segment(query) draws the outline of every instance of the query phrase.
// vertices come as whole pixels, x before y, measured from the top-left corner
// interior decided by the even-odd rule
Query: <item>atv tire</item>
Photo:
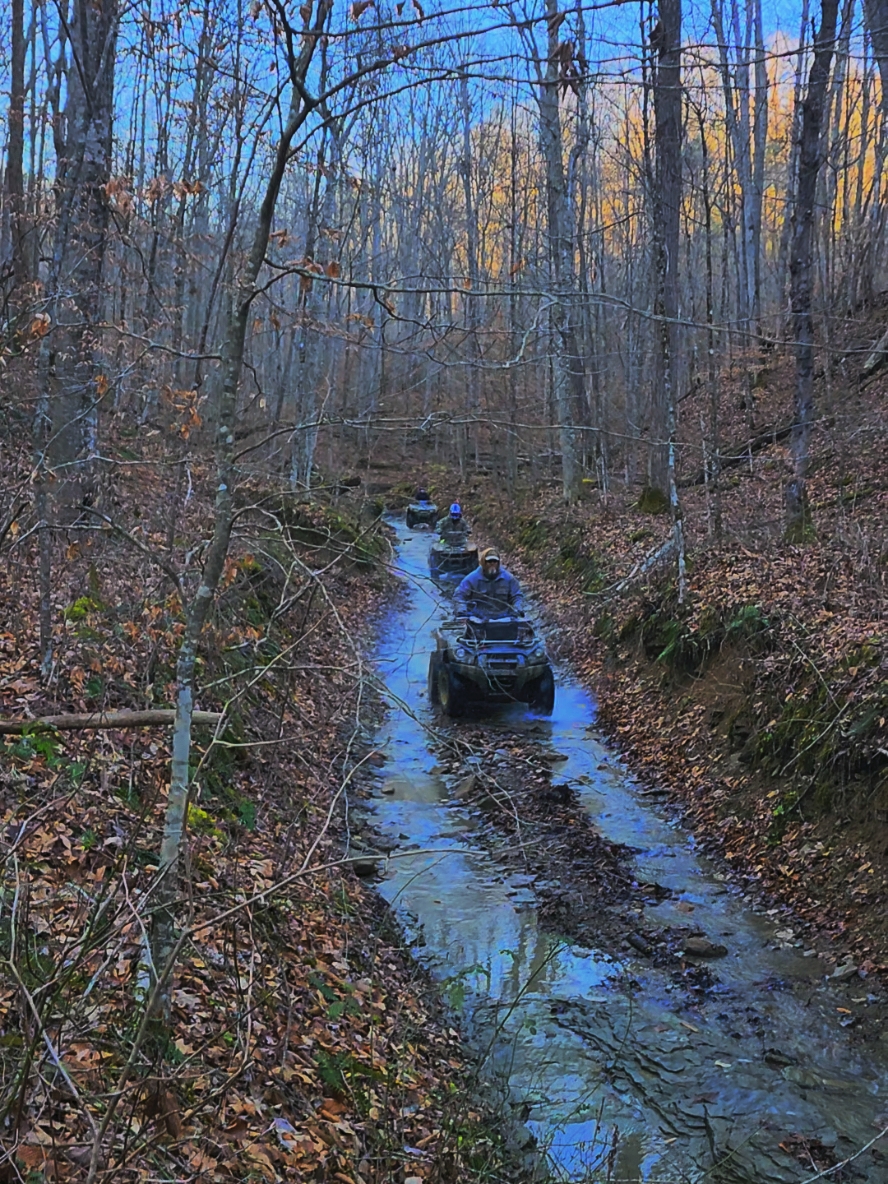
[[[529,706],[534,710],[546,715],[551,715],[554,709],[555,693],[554,677],[551,670],[547,670],[540,678],[533,683],[529,689],[528,700]]]
[[[412,529],[416,524],[413,514],[408,510],[406,514],[406,525],[408,529]]]
[[[441,662],[438,667],[437,686],[437,698],[438,704],[445,714],[452,718],[461,717],[465,711],[465,687],[463,681],[452,669],[448,663]]]
[[[428,680],[427,686],[428,694],[428,702],[430,707],[436,708],[440,707],[440,703],[438,683],[439,673],[442,666],[442,661],[437,653],[431,655],[429,659]]]

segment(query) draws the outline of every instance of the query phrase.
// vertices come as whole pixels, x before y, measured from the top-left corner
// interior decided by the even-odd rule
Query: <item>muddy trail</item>
[[[888,1181],[888,1139],[877,1138],[888,1122],[888,1046],[859,1040],[868,1012],[884,1006],[850,966],[828,975],[826,965],[783,918],[755,912],[737,887],[696,852],[693,841],[627,772],[595,727],[595,703],[565,670],[556,667],[557,698],[551,718],[514,706],[450,722],[428,706],[426,684],[433,629],[452,613],[448,592],[428,579],[429,533],[407,531],[402,520],[393,520],[404,595],[383,625],[372,659],[392,706],[373,741],[384,760],[367,788],[354,845],[385,853],[377,888],[394,909],[419,958],[442,985],[481,1061],[486,1088],[495,1092],[527,1146],[553,1180],[788,1184],[815,1179]]]

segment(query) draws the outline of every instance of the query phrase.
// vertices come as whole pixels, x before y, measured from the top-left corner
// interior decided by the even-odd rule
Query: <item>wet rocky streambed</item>
[[[434,627],[452,613],[449,595],[428,578],[429,533],[409,531],[394,519],[404,595],[385,623],[373,659],[391,707],[373,742],[383,758],[362,802],[354,846],[386,853],[377,882],[416,950],[458,1012],[463,1031],[483,1062],[484,1081],[500,1096],[510,1123],[554,1180],[788,1184],[815,1179],[888,1182],[888,1138],[876,1138],[888,1122],[888,1044],[860,1039],[857,1028],[885,1004],[854,968],[827,963],[778,913],[755,912],[741,892],[696,852],[692,840],[629,774],[595,728],[595,702],[556,666],[556,704],[550,719],[515,706],[451,722],[430,709],[425,690]]]

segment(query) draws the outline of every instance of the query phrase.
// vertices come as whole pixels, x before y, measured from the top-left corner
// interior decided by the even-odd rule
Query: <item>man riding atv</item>
[[[472,613],[489,618],[499,616],[523,616],[523,598],[518,581],[512,574],[502,567],[498,550],[492,547],[483,552],[479,566],[461,581],[454,594],[458,612],[467,616]]]
[[[436,529],[439,534],[445,537],[450,534],[458,534],[467,535],[472,532],[462,513],[461,507],[458,502],[453,502],[450,507],[448,515],[439,519],[436,525]]]

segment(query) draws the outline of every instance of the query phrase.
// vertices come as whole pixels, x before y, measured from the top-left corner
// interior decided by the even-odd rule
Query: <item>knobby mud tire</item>
[[[427,688],[428,694],[428,702],[430,707],[436,708],[440,707],[440,702],[438,684],[439,672],[442,665],[441,659],[436,653],[430,656],[429,663]]]
[[[554,677],[551,670],[547,670],[531,687],[528,701],[531,708],[541,714],[551,715],[554,709],[555,695],[555,688]]]
[[[452,718],[461,717],[465,711],[465,689],[462,681],[447,663],[442,662],[439,667],[437,684],[439,705],[446,715]]]

